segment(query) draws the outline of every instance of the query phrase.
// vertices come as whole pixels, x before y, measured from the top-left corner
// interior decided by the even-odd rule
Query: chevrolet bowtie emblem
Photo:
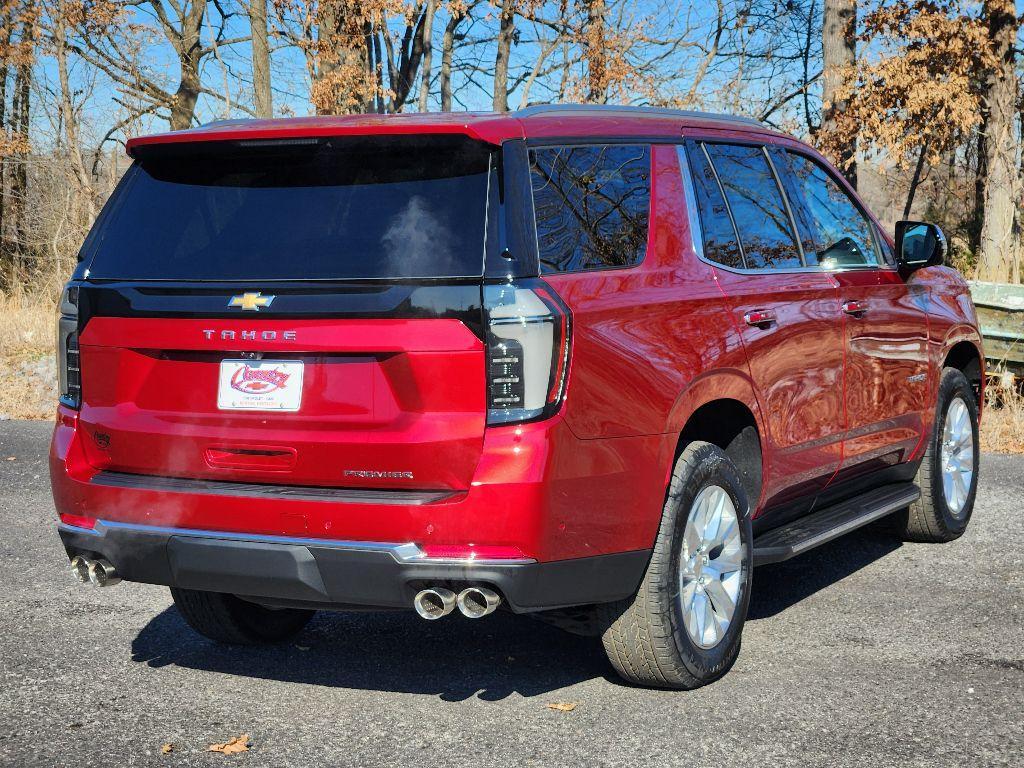
[[[275,295],[264,296],[259,292],[249,292],[241,295],[233,296],[230,300],[228,306],[240,308],[244,310],[258,311],[262,307],[269,307],[275,298]]]

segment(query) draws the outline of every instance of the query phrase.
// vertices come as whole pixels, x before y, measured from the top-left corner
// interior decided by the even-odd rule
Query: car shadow
[[[888,520],[881,520],[794,558],[780,563],[761,566],[755,570],[748,619],[754,621],[771,617],[822,590],[836,583],[900,548],[903,544]]]
[[[196,635],[172,606],[155,617],[138,633],[132,644],[132,660],[153,667],[175,666],[234,675],[323,686],[424,694],[455,702],[475,698],[494,702],[515,694],[530,698],[600,677],[621,685],[605,658],[599,638],[577,636],[528,617],[501,612],[476,622],[457,615],[427,623],[411,612],[363,613],[321,613],[290,643],[259,647],[222,646]],[[883,526],[873,526],[851,534],[788,562],[757,568],[748,616],[753,621],[769,618],[898,549],[901,541]]]
[[[153,619],[139,632],[132,644],[132,660],[154,667],[171,665],[235,675],[324,686],[433,695],[452,702],[474,698],[495,702],[516,693],[525,697],[539,696],[590,679],[613,676],[598,639],[575,636],[528,617],[501,612],[481,620],[469,620],[457,615],[429,623],[409,612],[318,613],[307,627],[289,643],[262,647],[222,646],[196,635],[172,605]]]

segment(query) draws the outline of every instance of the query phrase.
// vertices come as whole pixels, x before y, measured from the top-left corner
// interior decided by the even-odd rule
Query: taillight
[[[60,402],[66,406],[77,409],[81,404],[81,383],[80,356],[78,340],[78,286],[67,286],[62,295],[57,330],[57,366]]]
[[[537,279],[484,287],[484,301],[487,314],[488,376],[488,425],[499,425],[546,418],[557,411],[564,397],[569,364],[571,329],[571,316],[569,311],[550,287]]]

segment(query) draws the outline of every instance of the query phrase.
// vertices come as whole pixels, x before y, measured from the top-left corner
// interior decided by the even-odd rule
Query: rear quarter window
[[[532,182],[541,272],[550,273],[629,267],[641,263],[646,253],[649,220],[651,161],[649,145],[606,145],[601,146],[546,147],[533,149],[530,154]]]

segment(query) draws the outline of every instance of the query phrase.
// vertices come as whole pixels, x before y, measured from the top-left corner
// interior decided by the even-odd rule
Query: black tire
[[[289,639],[304,628],[316,611],[290,608],[280,609],[270,609],[241,599],[230,594],[181,589],[172,587],[170,590],[175,604],[184,619],[195,631],[208,638],[221,643],[237,645],[254,645],[279,642]]]
[[[897,527],[906,541],[942,543],[954,540],[964,533],[972,515],[977,487],[979,462],[978,409],[975,394],[963,373],[956,368],[945,368],[941,375],[935,419],[924,457],[916,477],[921,493],[920,499],[896,517]],[[973,436],[973,475],[966,501],[958,515],[950,506],[944,493],[941,451],[945,424],[950,405],[957,397],[966,404]]]
[[[749,602],[752,571],[752,536],[748,503],[738,471],[721,449],[707,442],[693,442],[685,448],[676,463],[671,479],[659,531],[647,570],[635,596],[620,602],[599,606],[604,630],[602,638],[609,660],[620,676],[635,684],[660,688],[693,689],[717,680],[730,669],[739,652],[741,634]],[[737,512],[740,536],[745,551],[740,572],[740,587],[732,620],[721,641],[710,649],[701,648],[691,640],[684,626],[679,574],[683,536],[693,503],[700,492],[710,486],[719,486],[727,492]]]

